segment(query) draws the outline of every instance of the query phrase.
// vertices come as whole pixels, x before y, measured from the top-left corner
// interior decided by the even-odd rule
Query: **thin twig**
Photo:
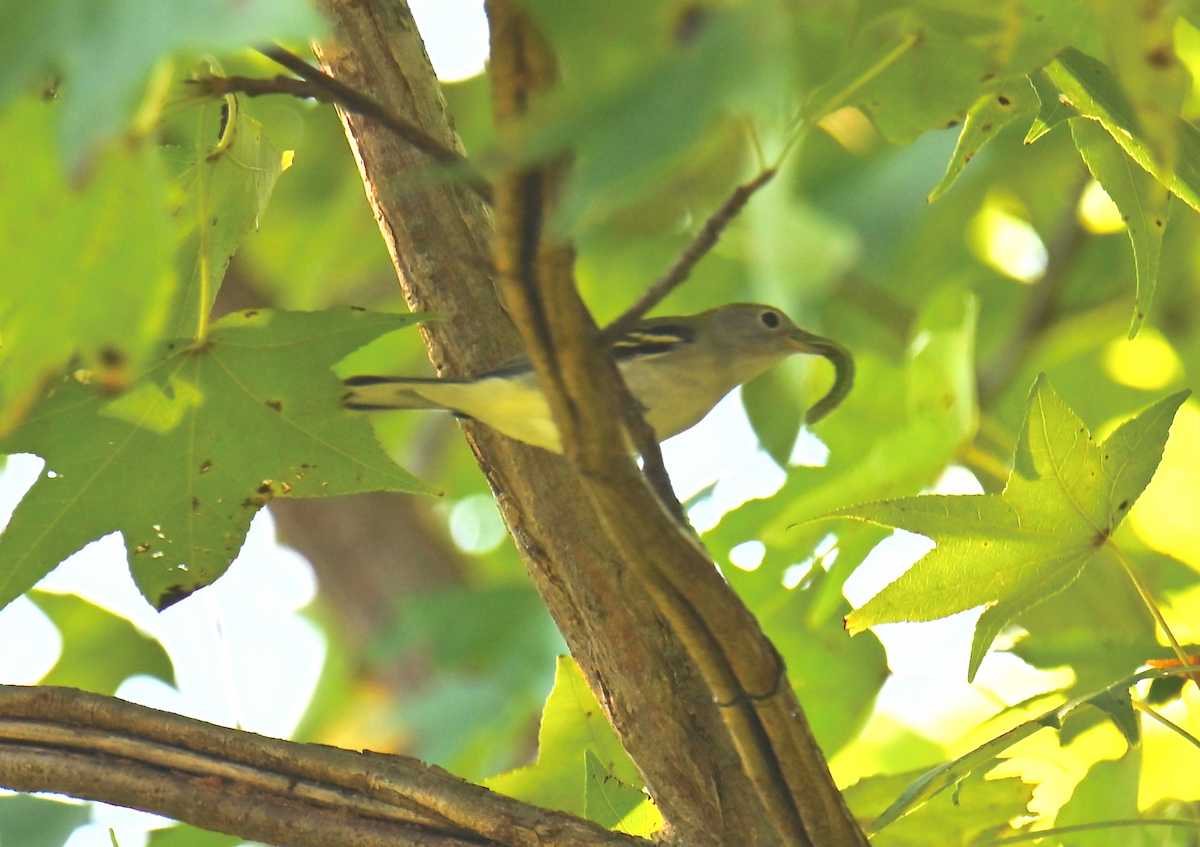
[[[722,233],[754,194],[774,177],[777,171],[774,167],[762,171],[751,181],[737,187],[714,214],[710,216],[685,250],[680,254],[671,267],[654,282],[631,307],[604,329],[601,334],[602,343],[609,344],[628,332],[636,322],[657,305],[672,291],[687,279],[695,265],[711,250]]]
[[[1108,546],[1114,553],[1120,564],[1130,579],[1143,602],[1163,632],[1172,650],[1182,666],[1186,668],[1192,666],[1190,659],[1171,630],[1145,582],[1141,578],[1136,569],[1123,551],[1114,543],[1110,537],[1107,542]]]
[[[326,88],[305,80],[278,74],[272,79],[237,76],[211,76],[185,81],[205,95],[216,96],[239,93],[252,97],[275,94],[282,94],[302,99],[311,99],[326,103],[336,103],[335,99]]]
[[[450,148],[409,120],[391,111],[374,99],[330,76],[279,45],[258,48],[259,52],[288,69],[313,85],[325,90],[332,101],[345,110],[374,119],[401,138],[436,161],[453,169],[464,184],[490,205],[493,197],[492,186],[462,154]]]
[[[1161,724],[1163,726],[1179,736],[1188,743],[1195,747],[1200,748],[1200,741],[1184,729],[1173,722],[1144,702],[1133,699],[1132,704],[1134,709],[1142,712]]]
[[[976,847],[990,847],[1010,843],[1038,840],[1063,835],[1084,832],[1093,832],[1107,829],[1161,826],[1192,828],[1200,828],[1200,821],[1188,819],[1150,818],[1137,818],[1116,820],[1049,828],[1041,830],[1032,830],[1014,835],[976,842]]]

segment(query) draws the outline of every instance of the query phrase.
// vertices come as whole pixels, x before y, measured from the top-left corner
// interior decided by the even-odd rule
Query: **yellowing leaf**
[[[857,505],[829,513],[921,533],[938,542],[935,549],[846,620],[851,634],[880,623],[933,620],[979,606],[987,607],[977,624],[967,678],[972,679],[993,639],[1015,617],[1071,585],[1084,567],[1107,551],[1111,535],[1150,480],[1158,464],[1174,414],[1190,392],[1180,392],[1161,401],[1117,429],[1101,446],[1093,442],[1085,427],[1041,375],[1031,391],[1009,482],[1001,495],[921,496]]]
[[[586,817],[606,828],[649,839],[662,825],[663,819],[657,808],[646,794],[638,788],[623,782],[611,773],[590,749],[585,754],[586,775],[585,794]]]
[[[641,784],[641,778],[613,731],[574,660],[569,656],[560,656],[554,687],[547,701],[538,738],[539,753],[536,764],[490,778],[482,783],[489,788],[515,798],[583,816],[587,810],[585,753],[591,752],[606,773],[629,785]]]
[[[152,605],[161,610],[220,577],[238,552],[254,513],[274,496],[317,497],[373,490],[429,491],[427,487],[393,464],[376,441],[367,420],[338,408],[341,385],[330,366],[380,334],[414,323],[416,316],[373,313],[344,308],[319,313],[251,311],[232,314],[215,324],[203,346],[180,340],[166,345],[161,359],[137,380],[129,393],[115,399],[74,380],[65,380],[33,410],[24,424],[0,443],[0,453],[34,453],[46,459],[47,470],[19,504],[0,539],[0,607],[10,602],[83,545],[117,529],[123,534],[136,584]]]
[[[985,780],[986,769],[981,768],[961,778],[954,792],[942,793],[934,799],[928,798],[904,817],[885,822],[882,826],[872,825],[871,844],[875,847],[921,847],[932,844],[968,844],[985,832],[1011,834],[1009,821],[1025,815],[1034,789],[1015,778]],[[877,820],[888,811],[896,797],[912,784],[920,784],[923,772],[911,772],[893,775],[877,775],[859,781],[845,790],[846,801],[858,820]]]

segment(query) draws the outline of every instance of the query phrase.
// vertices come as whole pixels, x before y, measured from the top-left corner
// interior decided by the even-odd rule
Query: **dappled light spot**
[[[466,497],[454,504],[450,511],[448,522],[451,535],[456,545],[465,552],[476,554],[482,554],[490,552],[500,545],[506,536],[506,530],[493,498],[489,495],[480,493]]]
[[[970,244],[977,257],[1002,274],[1023,283],[1032,283],[1044,273],[1048,259],[1046,248],[1036,231],[1026,220],[1013,212],[1011,205],[994,198],[989,198],[976,216],[970,227]]]
[[[869,118],[858,107],[846,106],[833,112],[820,120],[819,126],[848,151],[861,155],[870,151],[879,141],[879,135]]]
[[[1171,385],[1183,376],[1183,366],[1179,356],[1169,342],[1158,332],[1150,328],[1143,328],[1135,339],[1118,339],[1107,345],[1102,354],[1102,364],[1107,375],[1117,383],[1142,390],[1153,391],[1161,390]]]
[[[1200,410],[1193,401],[1183,405],[1177,413],[1158,468],[1152,480],[1130,510],[1129,521],[1137,534],[1149,547],[1179,559],[1194,568],[1200,569],[1200,525],[1195,518],[1200,512]]]
[[[801,584],[805,578],[812,570],[815,560],[814,556],[809,558],[800,563],[789,566],[785,571],[782,578],[782,584],[785,588],[790,590],[795,588]]]
[[[765,545],[759,540],[750,540],[737,545],[730,550],[729,559],[731,563],[745,571],[750,572],[756,570],[761,564],[766,552]]]
[[[1080,222],[1087,231],[1096,234],[1110,234],[1124,231],[1126,226],[1119,209],[1097,181],[1092,179],[1082,193],[1077,210]]]
[[[788,461],[789,466],[812,467],[823,467],[827,464],[830,452],[828,447],[821,440],[818,436],[805,426],[799,432]]]

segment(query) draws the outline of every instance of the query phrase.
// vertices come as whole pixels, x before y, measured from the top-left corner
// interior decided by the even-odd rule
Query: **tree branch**
[[[439,163],[451,169],[461,181],[487,203],[492,203],[492,187],[461,152],[445,145],[414,123],[365,94],[337,80],[280,46],[274,45],[258,49],[262,54],[292,71],[315,88],[325,92],[326,98],[347,111],[365,116],[375,121]]]
[[[533,580],[668,824],[663,839],[695,846],[745,847],[778,844],[700,671],[609,537],[608,528],[563,458],[502,437],[481,424],[462,424]],[[477,198],[438,184],[397,185],[396,177],[420,155],[374,123],[343,111],[342,116],[371,201],[411,308],[450,314],[451,320],[423,326],[434,365],[451,376],[485,371],[521,351],[520,342],[493,288],[490,220]],[[320,59],[333,75],[413,120],[448,146],[458,146],[441,95],[408,10],[393,0],[323,0],[335,28],[336,42],[320,45]]]
[[[291,847],[484,847],[495,844],[510,847],[635,847],[646,842],[608,830],[565,813],[550,811],[499,795],[406,757],[367,753],[269,738],[135,705],[113,698],[64,688],[0,686],[0,785],[20,791],[49,791],[145,810],[236,837]]]
[[[781,657],[699,543],[663,508],[628,455],[622,434],[622,381],[573,282],[573,250],[543,227],[555,207],[565,168],[557,162],[535,169],[507,173],[497,180],[495,261],[504,300],[519,329],[562,438],[565,454],[575,467],[609,537],[699,668],[775,836],[789,847],[819,845],[866,845],[865,837],[843,803],[786,678]],[[516,0],[488,0],[486,6],[491,26],[491,72],[498,124],[522,117],[533,94],[553,84],[553,58]],[[709,244],[756,187],[751,183],[709,230]],[[681,280],[707,248],[701,244],[670,278]]]
[[[638,321],[688,278],[693,268],[715,245],[720,236],[753,195],[777,174],[775,167],[762,170],[753,180],[736,187],[720,208],[709,217],[690,243],[667,270],[642,294],[640,298],[621,315],[604,328],[602,342],[611,343],[626,333]]]
[[[281,94],[300,99],[311,99],[330,104],[336,102],[327,89],[304,80],[282,75],[278,75],[270,79],[239,76],[208,76],[184,81],[203,95],[215,97],[240,93],[252,97]]]

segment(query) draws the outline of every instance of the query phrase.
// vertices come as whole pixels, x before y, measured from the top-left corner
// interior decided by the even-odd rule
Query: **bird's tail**
[[[401,409],[440,409],[445,407],[419,393],[420,386],[439,382],[435,379],[405,378],[377,376],[356,376],[345,380],[343,384],[351,390],[341,398],[341,405],[347,409],[359,411],[371,411]]]

